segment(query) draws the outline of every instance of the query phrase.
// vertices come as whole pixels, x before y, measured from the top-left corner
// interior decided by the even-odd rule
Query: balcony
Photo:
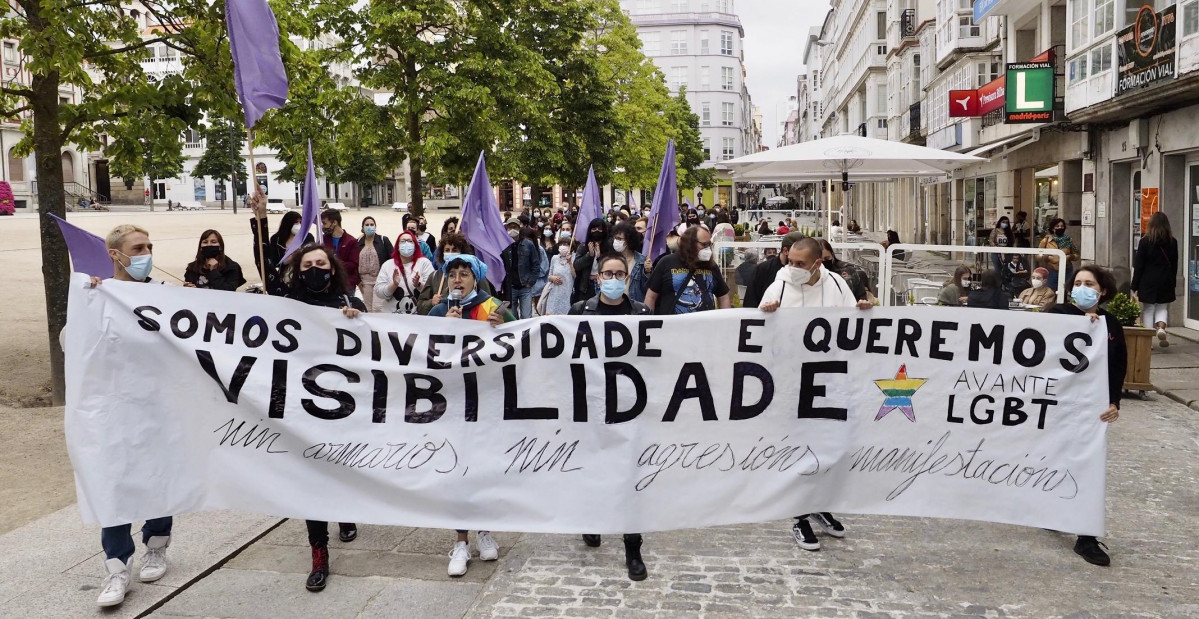
[[[629,17],[636,27],[695,25],[714,25],[730,27],[737,29],[739,36],[744,37],[744,31],[739,17],[735,14],[715,12],[681,12],[677,13],[634,14]]]
[[[917,24],[916,19],[916,9],[906,9],[902,11],[900,21],[900,33],[902,38],[915,38]]]
[[[908,112],[908,122],[909,126],[908,139],[911,140],[920,136],[922,128],[922,122],[921,105],[918,101],[910,106]]]

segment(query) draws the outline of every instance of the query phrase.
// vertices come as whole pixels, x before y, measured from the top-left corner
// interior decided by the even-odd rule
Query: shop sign
[[[1160,210],[1159,199],[1159,188],[1142,188],[1141,193],[1140,234],[1145,235],[1148,229],[1148,222],[1152,215]]]
[[[975,0],[973,7],[973,22],[977,24],[981,23],[984,18],[1004,0]]]
[[[1153,7],[1147,5],[1141,7],[1133,24],[1116,33],[1118,58],[1116,95],[1166,80],[1174,79],[1176,71],[1175,53],[1176,47],[1176,6],[1171,6],[1158,13],[1154,12]]]
[[[1005,104],[1006,84],[1006,76],[1001,76],[982,87],[977,91],[978,95],[978,111],[980,116],[1003,108]]]
[[[1005,98],[1005,123],[1011,124],[1052,122],[1055,93],[1055,71],[1053,62],[1026,62],[1024,63],[1007,63],[1006,68],[1006,86],[1007,92]]]
[[[959,117],[975,117],[980,115],[979,110],[979,99],[977,90],[949,90],[949,116],[954,118]]]

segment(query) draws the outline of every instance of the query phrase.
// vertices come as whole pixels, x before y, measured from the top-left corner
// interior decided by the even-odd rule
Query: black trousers
[[[328,522],[321,521],[305,520],[306,523],[309,541],[311,546],[327,545],[329,540],[328,529]],[[352,523],[340,523],[344,525],[354,524]]]

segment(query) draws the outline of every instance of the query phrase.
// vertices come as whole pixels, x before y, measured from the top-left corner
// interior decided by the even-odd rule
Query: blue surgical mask
[[[1076,305],[1081,309],[1088,310],[1096,306],[1099,301],[1099,292],[1091,288],[1084,286],[1075,286],[1072,291],[1071,296]]]
[[[625,294],[625,282],[620,280],[613,279],[611,280],[602,280],[600,286],[600,290],[603,295],[609,299],[614,300],[619,299]]]
[[[372,225],[373,226],[365,226],[364,229],[364,233],[367,235],[374,235],[376,231],[376,227]]]
[[[139,281],[143,281],[147,279],[152,269],[152,255],[129,256],[121,252],[117,252],[130,259],[130,265],[126,266],[122,265],[127,274],[133,279]]]
[[[443,254],[443,262],[448,263],[460,256],[460,253],[454,252],[447,252]]]

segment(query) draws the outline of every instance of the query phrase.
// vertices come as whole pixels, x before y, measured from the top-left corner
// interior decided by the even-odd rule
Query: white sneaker
[[[1156,331],[1156,336],[1159,342],[1159,347],[1165,348],[1169,346],[1169,342],[1167,338],[1167,334],[1165,330],[1159,327]]]
[[[139,574],[139,581],[147,583],[157,581],[165,575],[167,568],[165,553],[170,541],[170,535],[166,536],[155,536],[150,538],[147,543],[147,548]]]
[[[101,592],[96,603],[101,607],[110,607],[120,605],[125,597],[130,575],[130,566],[115,557],[103,562],[109,575],[104,579]]]
[[[480,531],[477,536],[476,544],[479,550],[479,556],[482,561],[493,561],[498,559],[499,546],[489,532],[484,531]]]
[[[470,552],[468,543],[459,541],[455,544],[449,555],[450,559],[447,572],[449,576],[463,576],[467,571],[467,567],[470,560]]]

